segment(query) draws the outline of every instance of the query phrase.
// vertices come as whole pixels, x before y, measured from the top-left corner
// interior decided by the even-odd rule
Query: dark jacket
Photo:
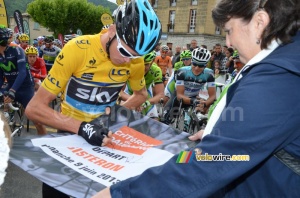
[[[202,153],[230,155],[250,155],[250,161],[243,162],[227,161],[200,162],[193,158],[192,162],[185,164],[176,164],[177,154],[164,165],[146,170],[142,175],[111,186],[112,197],[183,197],[187,198],[210,197],[300,197],[300,176],[294,172],[275,157],[274,153],[282,149],[300,160],[300,94],[299,90],[300,80],[300,31],[294,38],[294,42],[284,46],[280,46],[260,62],[253,65],[242,73],[243,77],[228,89],[226,105],[211,134],[204,137],[202,141],[196,146],[202,149]]]

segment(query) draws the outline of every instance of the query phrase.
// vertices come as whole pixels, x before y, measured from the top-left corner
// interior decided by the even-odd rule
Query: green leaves
[[[27,12],[30,14],[34,21],[54,32],[56,37],[59,33],[66,34],[76,33],[76,29],[81,29],[84,34],[92,34],[100,32],[103,25],[100,19],[102,14],[106,13],[111,14],[110,9],[102,6],[96,6],[92,3],[88,3],[87,0],[35,0],[27,5]]]

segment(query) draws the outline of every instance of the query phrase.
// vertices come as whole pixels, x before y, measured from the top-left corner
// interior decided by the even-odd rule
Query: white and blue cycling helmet
[[[128,3],[127,1],[117,9],[114,13],[116,27],[118,36],[131,48],[137,52],[141,56],[153,51],[155,47],[159,41],[161,36],[161,24],[156,14],[153,9],[148,0],[132,0]]]

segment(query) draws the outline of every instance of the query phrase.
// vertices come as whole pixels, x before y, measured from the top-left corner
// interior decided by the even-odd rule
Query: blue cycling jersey
[[[15,89],[13,90],[18,91],[20,87],[29,87],[34,85],[34,83],[30,73],[29,67],[26,67],[26,63],[25,54],[22,48],[13,46],[8,46],[4,52],[4,56],[0,54],[0,87],[3,85],[4,81],[4,77],[5,77],[8,83],[10,88]]]
[[[49,71],[54,63],[56,56],[60,53],[61,49],[56,46],[52,46],[51,48],[46,48],[46,46],[44,45],[40,47],[39,53],[39,57],[44,59],[46,65],[47,71]]]
[[[184,85],[185,88],[184,95],[188,97],[196,97],[199,93],[200,90],[204,89],[204,86],[207,82],[207,87],[215,87],[215,82],[213,74],[213,72],[211,69],[205,68],[201,74],[197,75],[195,75],[192,71],[192,67],[190,66],[180,68],[177,72],[176,77],[176,87],[182,85]]]

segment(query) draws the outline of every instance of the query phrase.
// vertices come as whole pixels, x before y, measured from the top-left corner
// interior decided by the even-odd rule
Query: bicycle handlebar
[[[8,103],[9,108],[15,111],[19,110],[19,107],[12,106],[14,105],[12,103]]]
[[[12,106],[14,105],[12,103],[8,103],[6,104],[10,107],[9,108],[15,111],[19,110],[19,107]],[[3,98],[4,95],[1,91],[0,94],[0,98]],[[4,105],[4,102],[3,103]]]

